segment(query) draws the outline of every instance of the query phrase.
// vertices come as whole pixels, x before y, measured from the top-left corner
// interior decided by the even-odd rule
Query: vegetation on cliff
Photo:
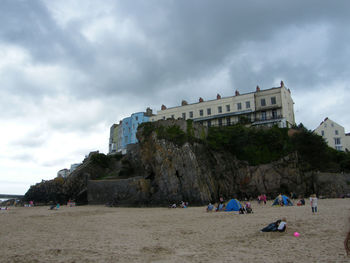
[[[304,171],[309,171],[313,170],[327,172],[350,172],[350,153],[340,152],[329,147],[322,137],[305,128],[302,124],[295,128],[295,133],[289,137],[287,128],[279,128],[275,126],[269,129],[263,128],[258,128],[246,127],[239,124],[234,126],[224,127],[214,127],[210,128],[207,140],[208,145],[213,149],[217,150],[228,151],[234,155],[240,160],[248,161],[252,165],[256,165],[268,163],[275,161],[293,152],[297,152],[299,156],[300,166]]]

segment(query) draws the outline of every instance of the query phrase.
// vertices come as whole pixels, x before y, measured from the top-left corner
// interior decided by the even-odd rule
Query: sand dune
[[[350,262],[350,257],[346,256],[343,243],[347,232],[350,228],[349,222],[350,214],[350,199],[319,199],[319,213],[312,216],[309,204],[304,207],[271,207],[271,202],[264,206],[258,206],[256,202],[253,203],[254,214],[242,215],[227,212],[215,213],[206,213],[204,207],[190,207],[186,209],[150,208],[111,208],[100,206],[62,207],[57,211],[49,211],[48,207],[14,208],[8,211],[0,211],[0,262],[285,262]],[[288,219],[288,229],[286,233],[261,233],[259,229],[284,216]],[[292,236],[295,231],[301,233],[299,238]]]

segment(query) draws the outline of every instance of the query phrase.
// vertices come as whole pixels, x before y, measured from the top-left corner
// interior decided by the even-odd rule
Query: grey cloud
[[[13,146],[19,149],[28,148],[36,148],[42,146],[46,142],[47,136],[44,130],[39,130],[27,133],[24,130],[24,135],[11,143]]]
[[[254,0],[248,3],[228,1],[215,2],[211,1],[114,1],[108,12],[116,21],[131,21],[145,40],[139,42],[135,32],[127,32],[131,36],[124,39],[116,37],[119,28],[100,36],[97,42],[91,42],[83,36],[82,30],[91,22],[80,18],[73,19],[64,27],[59,26],[46,6],[40,1],[20,1],[4,0],[0,13],[0,21],[2,25],[0,32],[0,42],[21,46],[30,52],[33,63],[61,66],[76,73],[68,77],[72,83],[64,88],[64,92],[78,100],[117,98],[123,97],[130,101],[139,95],[150,104],[157,103],[158,97],[155,93],[174,94],[172,90],[182,85],[189,87],[180,99],[195,95],[193,90],[198,90],[197,94],[205,93],[199,84],[213,72],[228,68],[231,73],[231,87],[250,92],[258,83],[266,88],[276,85],[275,79],[284,79],[292,89],[306,89],[313,89],[320,83],[332,78],[341,78],[347,80],[347,59],[349,52],[347,47],[349,16],[350,1],[341,1],[336,4],[316,1],[303,1],[283,2],[275,0],[263,1]],[[276,43],[272,42],[278,33],[285,32],[286,42],[294,38],[292,26],[302,30],[310,25],[315,27],[325,25],[330,28],[329,47],[325,51],[323,64],[319,61],[309,64],[290,64],[286,58],[275,57],[272,61],[263,61],[263,70],[253,71],[257,59],[265,59],[251,54],[256,52],[246,43],[253,43],[252,47],[258,48],[267,43],[273,48],[283,49],[283,42]],[[62,91],[58,89],[49,89],[31,84],[30,79],[25,78],[13,68],[5,71],[11,80],[3,81],[2,86],[14,92],[40,102],[43,96],[54,96]],[[71,125],[83,128],[89,127],[96,118],[87,118],[81,117],[85,120]],[[62,120],[51,120],[53,127],[61,127]],[[164,98],[163,103],[172,102],[174,98]],[[248,60],[240,57],[246,51]],[[68,125],[67,129],[73,128]]]

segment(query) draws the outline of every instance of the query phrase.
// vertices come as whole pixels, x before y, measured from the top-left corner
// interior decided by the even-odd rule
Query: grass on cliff
[[[179,126],[175,125],[169,126],[170,127],[162,126],[157,126],[150,122],[144,123],[140,125],[143,129],[143,136],[148,137],[154,130],[156,133],[158,138],[161,139],[165,139],[172,142],[177,145],[182,146],[184,143],[197,141],[199,140],[195,138],[194,134],[193,121],[191,120],[187,120],[187,129],[185,133]]]
[[[242,125],[233,125],[235,126],[221,127],[213,127],[209,129],[207,140],[208,144],[212,149],[219,150],[229,151],[239,159],[247,161],[252,165],[256,165],[266,163],[277,160],[284,156],[288,155],[294,149],[288,137],[288,129],[281,129],[277,127],[273,127],[269,129],[248,128]]]

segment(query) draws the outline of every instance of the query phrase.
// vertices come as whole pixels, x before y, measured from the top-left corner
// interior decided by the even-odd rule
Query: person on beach
[[[208,212],[212,212],[214,209],[214,204],[213,206],[210,202],[209,205],[207,207],[206,211]]]
[[[266,205],[267,199],[266,195],[264,193],[262,196],[262,200],[264,203],[264,205]]]
[[[246,212],[245,207],[242,206],[239,210],[239,214],[245,214]]]
[[[262,196],[263,195],[259,195],[258,198],[258,204],[260,205],[261,204]]]
[[[285,217],[282,217],[284,218],[278,220],[275,222],[271,223],[267,226],[265,228],[261,229],[261,232],[285,232],[287,227],[287,221]]]
[[[312,210],[313,215],[315,213],[317,213],[317,200],[318,200],[315,194],[314,194],[310,196],[310,203]]]
[[[251,204],[252,203],[249,202],[245,203],[245,207],[246,213],[253,213],[251,206]]]
[[[278,202],[280,206],[283,206],[284,205],[283,201],[282,194],[279,194],[278,198]]]
[[[277,231],[281,232],[285,232],[287,227],[287,221],[285,217],[284,216],[279,224],[278,223]]]
[[[224,201],[223,197],[220,197],[218,206],[217,206],[216,210],[217,212],[222,211],[224,211],[225,207]]]

